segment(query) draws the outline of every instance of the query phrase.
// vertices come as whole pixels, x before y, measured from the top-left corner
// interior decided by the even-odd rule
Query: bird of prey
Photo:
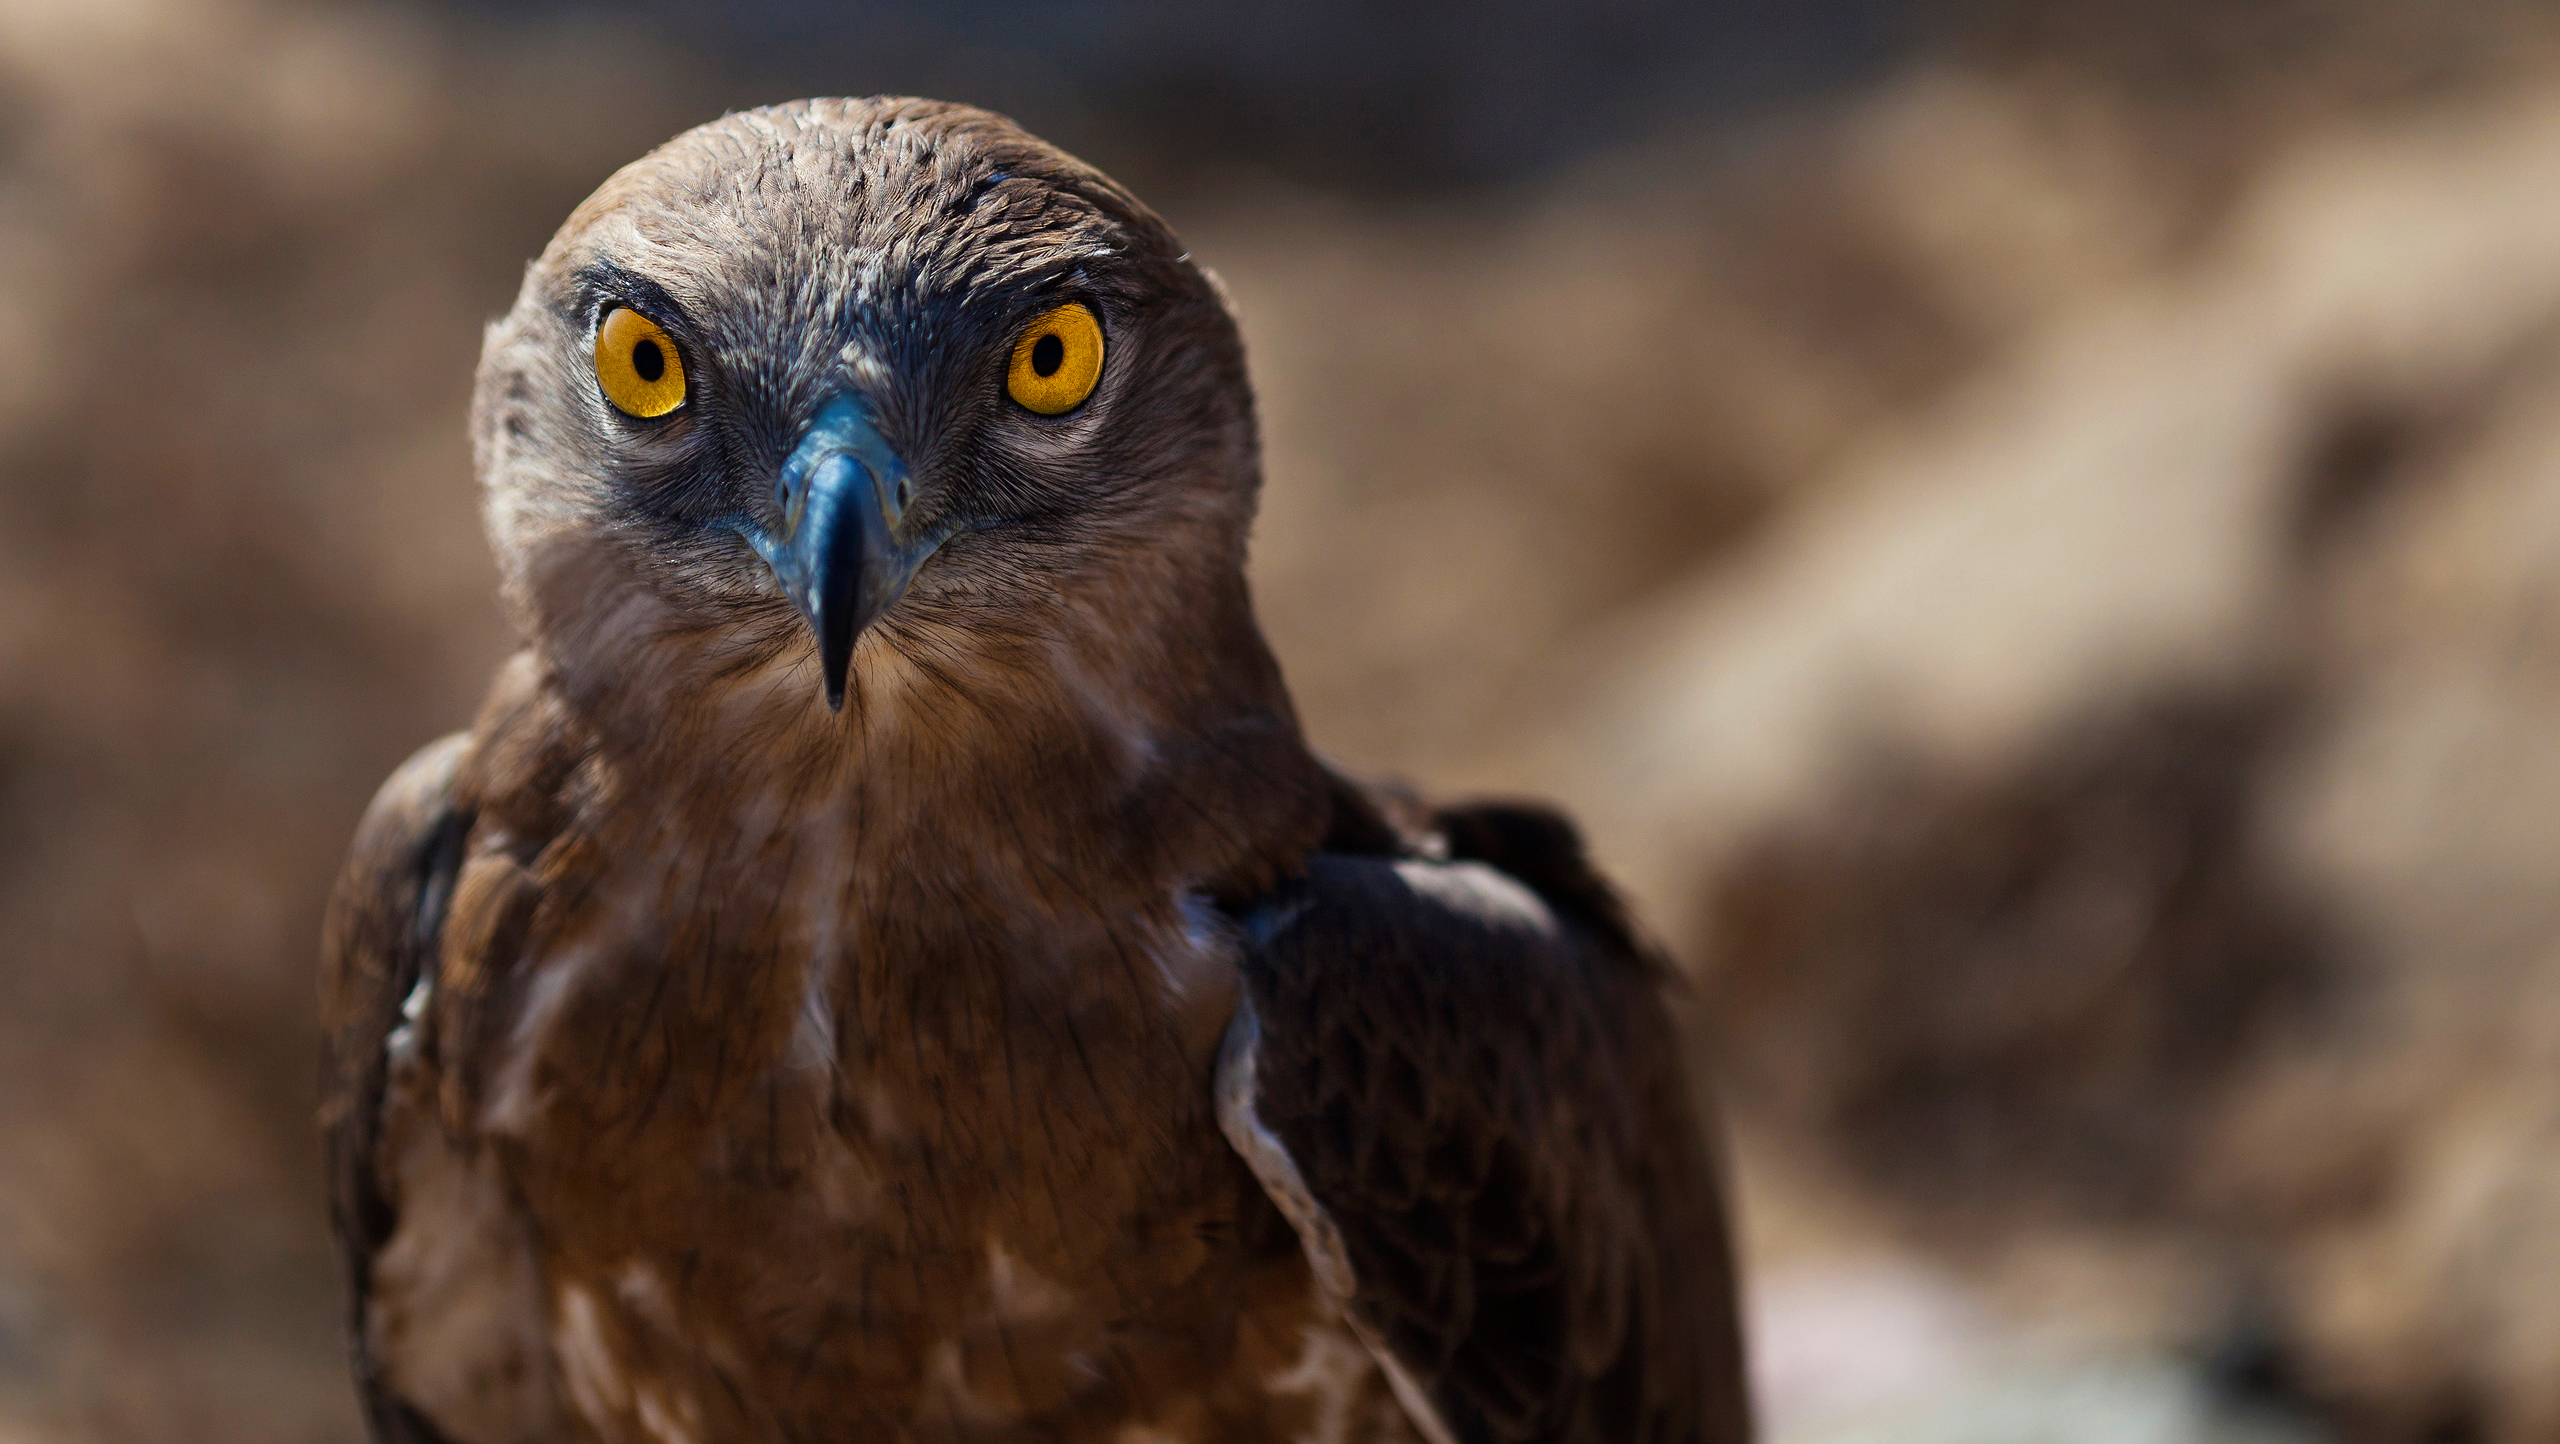
[[[1655,961],[1559,816],[1532,806],[1426,807],[1343,779],[1311,754],[1251,608],[1243,567],[1260,466],[1241,341],[1221,292],[1156,216],[1109,179],[987,112],[911,99],[817,100],[736,114],[683,135],[614,176],[567,219],[487,338],[472,411],[475,460],[508,608],[523,638],[470,731],[428,746],[391,777],[361,824],[325,924],[326,1126],[336,1223],[351,1271],[357,1384],[376,1438],[406,1444],[782,1441],[1734,1441],[1747,1433],[1725,1218]]]

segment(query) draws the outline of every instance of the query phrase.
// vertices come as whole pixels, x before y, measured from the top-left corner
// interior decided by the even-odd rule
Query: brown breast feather
[[[506,672],[470,742],[441,744],[387,789],[351,861],[331,923],[332,1143],[341,1160],[340,1212],[361,1294],[357,1330],[377,1429],[386,1438],[712,1440],[798,1437],[1037,1438],[1405,1438],[1375,1371],[1312,1293],[1295,1243],[1215,1129],[1207,1073],[1233,994],[1214,929],[1174,898],[1068,878],[991,894],[982,839],[873,838],[883,869],[812,801],[747,828],[737,796],[647,793],[579,726],[526,657]],[[434,936],[394,935],[441,895]]]

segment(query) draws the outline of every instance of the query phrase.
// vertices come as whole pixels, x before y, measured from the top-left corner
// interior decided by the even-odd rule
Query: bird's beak
[[[852,649],[862,630],[897,600],[941,538],[915,535],[904,525],[911,495],[907,467],[873,428],[864,401],[849,392],[832,398],[815,413],[777,474],[774,491],[781,522],[772,532],[752,520],[739,526],[801,611],[818,641],[829,708],[841,710]]]

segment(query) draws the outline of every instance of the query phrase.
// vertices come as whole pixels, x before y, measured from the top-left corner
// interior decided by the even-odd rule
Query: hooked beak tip
[[[841,712],[846,694],[852,640],[849,636],[841,643],[831,636],[822,641],[821,656],[825,697],[831,712]]]

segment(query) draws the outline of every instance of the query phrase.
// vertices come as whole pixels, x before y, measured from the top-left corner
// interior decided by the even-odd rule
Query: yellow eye
[[[1045,314],[1023,331],[1012,350],[1007,389],[1014,400],[1033,412],[1045,415],[1061,414],[1080,404],[1095,388],[1102,369],[1104,350],[1101,330],[1091,311],[1082,304],[1068,303]]]
[[[615,308],[604,317],[596,335],[594,360],[597,377],[607,399],[618,409],[637,418],[654,418],[676,411],[686,400],[686,384],[682,360],[672,338],[656,323],[628,308]]]

